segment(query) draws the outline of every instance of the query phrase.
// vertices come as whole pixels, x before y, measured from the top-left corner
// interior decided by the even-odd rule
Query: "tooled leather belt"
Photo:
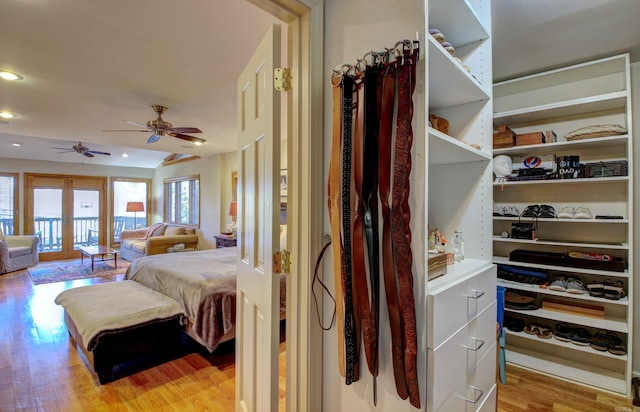
[[[415,306],[413,294],[412,255],[411,247],[410,214],[408,199],[410,190],[409,183],[411,164],[412,128],[411,124],[413,113],[412,97],[415,86],[415,73],[416,53],[408,56],[404,52],[401,61],[397,67],[398,97],[398,106],[395,154],[393,173],[392,202],[391,216],[393,245],[395,252],[395,259],[402,306],[400,311],[404,337],[404,356],[405,376],[410,402],[414,407],[419,408],[420,404],[417,370],[417,340]]]
[[[404,371],[404,341],[400,316],[391,233],[391,223],[389,199],[390,192],[392,141],[392,135],[395,94],[395,64],[391,63],[386,65],[383,81],[381,110],[379,158],[379,191],[383,221],[382,238],[383,272],[384,285],[391,333],[391,348],[393,369],[396,387],[399,396],[403,399],[407,399],[408,395]]]

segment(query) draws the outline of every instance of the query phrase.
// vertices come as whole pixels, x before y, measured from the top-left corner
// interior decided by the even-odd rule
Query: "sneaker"
[[[493,216],[496,216],[501,217],[499,216],[504,216],[504,212],[505,208],[504,206],[496,205],[494,205],[493,214]]]
[[[503,215],[506,217],[518,217],[520,214],[519,210],[514,206],[508,206],[503,208]]]
[[[575,214],[575,208],[571,207],[567,207],[565,206],[558,212],[557,217],[560,218],[567,218],[572,219],[576,217]]]
[[[583,287],[583,282],[579,280],[580,279],[573,277],[571,277],[567,279],[566,284],[566,290],[568,293],[577,294],[584,294],[587,292],[584,286]]]
[[[579,207],[575,209],[575,218],[578,219],[592,219],[593,217],[592,213],[591,212],[588,208],[584,207]]]
[[[557,277],[549,284],[548,289],[556,291],[565,292],[567,291],[567,279],[563,277]]]

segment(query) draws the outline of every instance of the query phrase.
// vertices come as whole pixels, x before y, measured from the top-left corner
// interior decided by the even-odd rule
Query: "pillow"
[[[157,228],[151,233],[150,237],[157,236],[161,236],[165,234],[165,231],[167,227],[166,225],[162,225]]]
[[[604,124],[602,125],[596,125],[580,128],[570,132],[565,135],[565,138],[567,141],[576,140],[599,137],[611,136],[625,134],[627,133],[627,129],[620,125],[614,124]]]
[[[186,235],[186,231],[184,227],[172,226],[167,226],[165,232],[164,231],[165,236],[178,235]]]

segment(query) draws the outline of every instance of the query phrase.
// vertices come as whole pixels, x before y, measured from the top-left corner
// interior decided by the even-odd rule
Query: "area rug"
[[[113,261],[101,261],[96,258],[93,272],[91,269],[91,262],[90,258],[85,258],[82,264],[81,259],[58,261],[44,262],[28,269],[29,274],[32,280],[35,285],[49,283],[96,277],[124,274],[130,263],[124,260],[118,259],[118,264],[116,269]]]

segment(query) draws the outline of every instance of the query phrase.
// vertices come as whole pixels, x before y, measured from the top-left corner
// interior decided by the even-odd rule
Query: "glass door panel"
[[[100,192],[97,190],[79,190],[75,189],[73,197],[73,239],[74,249],[78,249],[82,245],[93,246],[99,244],[100,224],[99,218],[100,214]]]
[[[63,215],[62,210],[63,200],[63,189],[49,188],[34,188],[33,193],[33,209],[34,233],[40,237],[41,241],[41,252],[62,252]]]

